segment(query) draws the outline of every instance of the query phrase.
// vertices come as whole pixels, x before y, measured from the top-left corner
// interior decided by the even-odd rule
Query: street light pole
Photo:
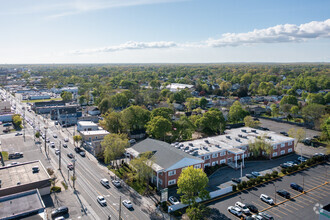
[[[61,142],[60,140],[59,149],[59,170],[61,170]]]
[[[119,202],[119,220],[121,220],[121,197],[120,195]]]
[[[73,159],[73,187],[75,190],[75,177],[76,179],[75,172],[75,163],[76,159]]]
[[[45,153],[47,156],[47,151],[46,146],[47,148],[46,144],[47,140],[47,127],[44,127],[45,131],[45,136],[44,143]]]

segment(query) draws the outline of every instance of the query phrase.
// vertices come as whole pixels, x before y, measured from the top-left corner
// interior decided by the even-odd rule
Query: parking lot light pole
[[[273,183],[274,187],[274,191],[275,199],[275,204],[273,205],[276,205],[276,187],[275,183]]]
[[[59,168],[57,169],[61,170],[61,142],[60,140],[59,149]]]
[[[303,189],[302,193],[304,193],[305,192],[304,187],[304,174],[303,177]]]

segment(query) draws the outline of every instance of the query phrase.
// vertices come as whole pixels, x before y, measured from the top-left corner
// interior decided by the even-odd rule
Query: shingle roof
[[[195,157],[184,152],[176,148],[165,142],[149,138],[148,138],[130,147],[134,150],[140,153],[144,153],[145,152],[150,151],[154,153],[155,161],[155,163],[165,169],[167,169],[181,160],[185,158],[189,158],[197,160],[201,159],[196,157]]]

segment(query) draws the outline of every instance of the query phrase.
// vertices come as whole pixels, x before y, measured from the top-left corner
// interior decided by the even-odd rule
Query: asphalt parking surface
[[[319,208],[329,203],[330,189],[330,184],[328,183],[330,179],[328,173],[329,163],[318,165],[285,177],[280,178],[276,180],[241,192],[212,202],[207,204],[211,208],[219,209],[219,212],[231,219],[239,219],[237,217],[227,211],[228,206],[234,206],[237,201],[247,204],[252,204],[256,206],[259,211],[265,211],[276,219],[319,219],[318,212]],[[260,195],[265,194],[271,197],[275,202],[275,191],[279,190],[284,189],[290,193],[292,198],[294,199],[288,200],[276,194],[276,206],[271,206],[260,200]],[[294,182],[304,187],[306,193],[302,194],[290,188],[290,183]]]

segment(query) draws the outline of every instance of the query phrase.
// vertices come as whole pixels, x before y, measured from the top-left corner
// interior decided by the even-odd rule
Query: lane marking
[[[284,206],[286,206],[286,205],[291,207],[289,208],[292,208],[296,210],[299,210],[299,208],[293,206],[293,204],[296,204],[292,201],[291,200],[292,203],[287,202],[289,203],[283,203]],[[297,205],[300,206],[301,208],[305,208],[303,206]],[[280,205],[282,205],[281,203]]]
[[[276,207],[278,208],[282,208],[286,210],[291,213],[295,213],[291,211],[293,210],[290,210],[283,206],[285,205],[281,204],[278,206]]]

